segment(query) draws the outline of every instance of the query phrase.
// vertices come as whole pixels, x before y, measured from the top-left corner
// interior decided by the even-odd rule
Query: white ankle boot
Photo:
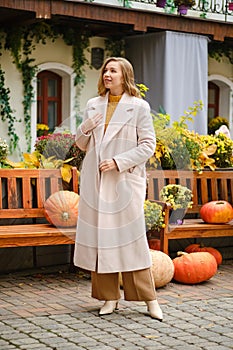
[[[99,315],[105,315],[113,313],[114,310],[118,309],[118,300],[113,300],[115,301],[105,301],[104,305],[101,308],[99,312]]]
[[[146,301],[147,306],[149,313],[151,317],[157,319],[161,322],[163,319],[163,314],[161,309],[159,305],[157,300],[152,300],[154,301]]]

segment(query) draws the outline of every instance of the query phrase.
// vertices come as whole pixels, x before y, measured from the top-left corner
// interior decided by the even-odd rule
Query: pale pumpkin
[[[44,206],[44,211],[45,217],[48,221],[50,223],[55,226],[60,227],[72,227],[76,226],[78,214],[79,196],[78,194],[72,191],[59,191],[54,193],[45,201]]]
[[[173,263],[175,268],[174,277],[173,277],[175,281],[186,284],[197,284],[208,280],[216,274],[217,270],[217,264],[216,260],[214,256],[208,252],[193,252],[195,253],[178,252],[177,257],[173,259]]]
[[[174,265],[171,258],[166,254],[160,251],[150,249],[150,252],[152,260],[152,267],[151,267],[153,279],[154,279],[155,287],[158,288],[162,287],[169,283],[172,279],[174,274]],[[120,285],[123,286],[122,276],[120,273]]]
[[[174,265],[172,259],[166,254],[161,251],[155,250],[150,250],[151,255],[152,259],[152,268],[151,266],[152,274],[154,279],[155,287],[158,288],[162,287],[169,283],[172,279],[174,274]]]

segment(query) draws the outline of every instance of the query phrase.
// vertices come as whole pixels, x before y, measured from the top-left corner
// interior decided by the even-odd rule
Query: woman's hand
[[[99,168],[99,169],[101,172],[105,172],[116,169],[118,170],[117,164],[116,164],[115,160],[111,159],[107,159],[105,160],[104,160],[100,163]]]
[[[86,134],[90,133],[91,131],[97,127],[97,126],[101,121],[103,117],[103,115],[99,113],[98,113],[92,117],[86,119],[85,122],[83,122],[81,126],[82,130],[83,133]]]

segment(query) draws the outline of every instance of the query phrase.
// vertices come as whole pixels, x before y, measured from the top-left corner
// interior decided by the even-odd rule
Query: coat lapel
[[[110,121],[105,133],[103,139],[106,142],[110,140],[115,137],[115,136],[126,123],[133,117],[134,105],[132,102],[133,98],[127,94],[125,93],[124,93],[115,110]]]
[[[93,130],[93,134],[95,139],[95,143],[96,145],[101,143],[104,135],[104,131],[105,119],[107,108],[108,101],[108,97],[107,95],[104,97],[99,97],[96,104],[90,107],[90,108],[88,111],[88,117],[90,117],[98,113],[100,113],[103,115],[103,119],[101,123]]]

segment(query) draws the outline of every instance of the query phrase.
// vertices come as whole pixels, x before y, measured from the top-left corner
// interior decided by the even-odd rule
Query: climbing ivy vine
[[[54,41],[61,36],[66,44],[72,46],[73,62],[72,67],[74,70],[75,76],[74,85],[82,88],[85,81],[85,74],[84,67],[88,62],[85,56],[85,49],[87,49],[89,45],[89,39],[90,35],[87,31],[83,31],[79,28],[68,28],[55,21],[45,21],[37,22],[30,25],[26,25],[18,27],[8,27],[3,29],[6,36],[4,48],[10,51],[15,65],[22,75],[23,89],[23,104],[24,112],[25,134],[27,145],[27,151],[31,152],[31,117],[30,113],[33,100],[33,88],[32,84],[37,72],[37,67],[35,63],[35,58],[33,57],[33,53],[38,43],[46,44],[48,39]],[[5,91],[4,97],[11,92]],[[4,114],[7,120],[10,116]]]
[[[7,122],[8,126],[8,135],[10,140],[9,149],[11,153],[17,148],[19,139],[18,135],[16,134],[15,123],[17,121],[13,111],[10,105],[10,89],[6,87],[5,82],[5,74],[0,64],[0,112],[1,120],[4,122],[8,121]],[[2,49],[2,41],[3,37],[0,36],[0,58],[2,55],[1,51]]]
[[[1,119],[3,122],[7,121],[8,125],[8,135],[10,140],[9,149],[10,153],[12,153],[17,147],[19,139],[18,134],[17,136],[15,126],[16,118],[10,105],[10,89],[5,86],[5,75],[3,70],[2,69],[1,64],[0,66],[0,111]]]

